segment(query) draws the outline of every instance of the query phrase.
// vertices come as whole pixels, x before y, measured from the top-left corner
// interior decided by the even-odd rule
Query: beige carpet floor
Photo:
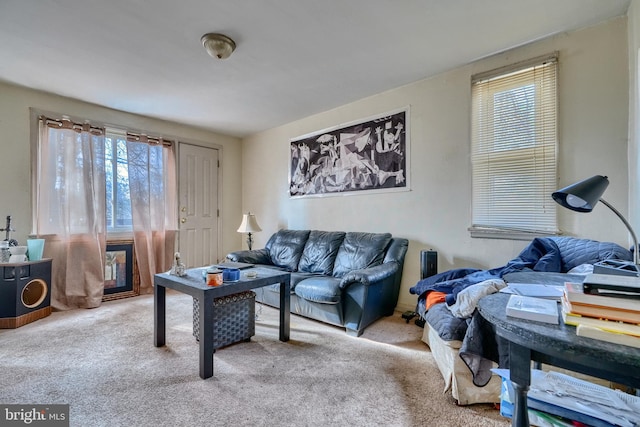
[[[167,346],[157,349],[153,344],[153,297],[149,295],[108,302],[96,309],[55,312],[50,316],[16,329],[0,330],[0,404],[70,404],[70,426],[421,426],[507,426],[511,424],[491,405],[457,406],[449,393],[443,393],[444,383],[427,346],[420,341],[422,330],[411,322],[407,324],[399,314],[377,321],[359,338],[349,337],[342,329],[297,316],[291,315],[291,341],[284,343],[278,340],[278,311],[269,307],[257,306],[256,334],[251,340],[220,349],[214,354],[214,377],[203,381],[198,374],[198,344],[192,336],[192,299],[188,296],[170,291],[167,295]]]

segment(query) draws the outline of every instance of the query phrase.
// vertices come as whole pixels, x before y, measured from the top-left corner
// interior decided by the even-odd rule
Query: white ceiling
[[[277,126],[428,77],[482,58],[554,34],[588,26],[626,13],[630,0],[179,0],[0,0],[0,80],[62,95],[119,110],[188,124],[240,137]],[[238,47],[228,60],[210,58],[200,44],[202,34],[219,31],[234,39]]]

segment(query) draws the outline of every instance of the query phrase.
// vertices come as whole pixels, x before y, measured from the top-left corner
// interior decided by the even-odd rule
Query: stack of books
[[[565,283],[562,299],[562,318],[565,324],[576,326],[577,335],[614,343],[640,348],[640,278],[632,278],[621,276],[593,274],[586,277],[584,283]],[[624,283],[618,279],[624,279]]]

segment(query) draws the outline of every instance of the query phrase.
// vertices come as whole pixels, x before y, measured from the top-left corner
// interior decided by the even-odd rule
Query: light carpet
[[[399,313],[375,322],[358,338],[347,336],[345,330],[295,315],[291,315],[291,340],[286,343],[278,341],[278,310],[257,304],[256,334],[251,340],[217,350],[214,356],[214,377],[206,380],[199,378],[197,343],[192,335],[192,299],[188,295],[167,291],[167,346],[157,349],[153,344],[153,297],[149,295],[107,302],[97,309],[60,312],[16,329],[0,330],[0,404],[70,404],[70,426],[430,426],[507,426],[511,424],[491,405],[457,406],[449,393],[443,393],[444,383],[427,345],[420,341],[422,329],[403,320]]]

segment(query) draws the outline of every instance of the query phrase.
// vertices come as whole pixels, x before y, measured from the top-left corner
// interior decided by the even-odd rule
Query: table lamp
[[[629,266],[636,272],[640,271],[638,268],[638,241],[636,235],[631,226],[624,216],[610,204],[603,199],[601,197],[609,184],[608,178],[605,176],[597,175],[558,190],[552,194],[552,198],[560,205],[571,210],[579,212],[591,212],[597,203],[599,201],[610,209],[620,218],[627,228],[633,240],[633,266]]]
[[[241,223],[236,232],[243,233],[247,233],[248,235],[247,239],[248,249],[251,250],[253,241],[252,237],[252,233],[262,231],[256,220],[255,215],[248,212],[247,214],[243,214],[243,218]]]

